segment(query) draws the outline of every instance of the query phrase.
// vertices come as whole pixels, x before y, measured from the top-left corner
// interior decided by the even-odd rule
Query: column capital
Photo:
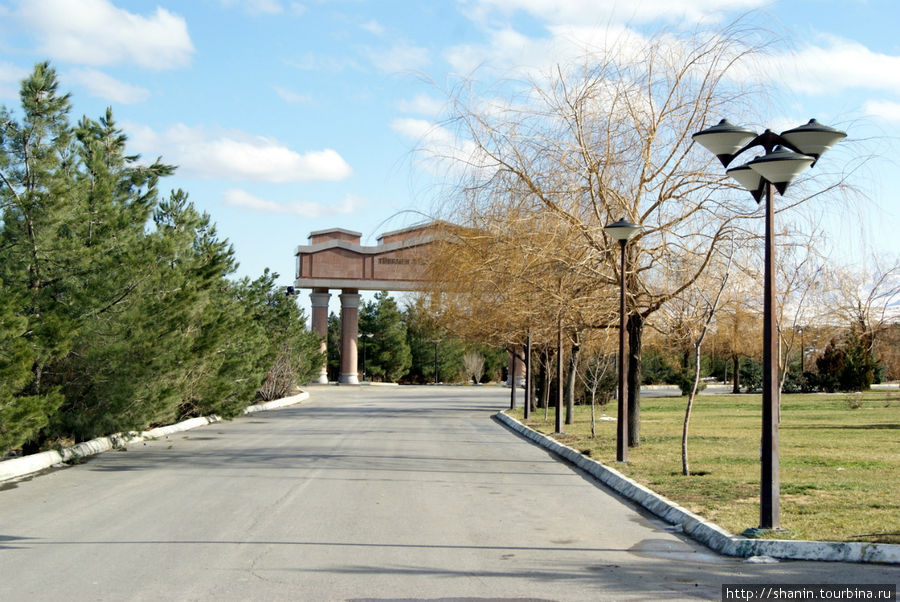
[[[316,289],[309,294],[312,307],[327,307],[329,303],[331,294],[326,290]]]
[[[341,307],[349,309],[357,308],[359,307],[360,297],[359,293],[354,290],[353,292],[342,292],[339,296],[341,303]]]

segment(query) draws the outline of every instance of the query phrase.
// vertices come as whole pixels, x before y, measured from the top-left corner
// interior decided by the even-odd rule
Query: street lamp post
[[[814,165],[823,153],[847,135],[843,132],[820,124],[813,119],[805,125],[777,134],[768,129],[758,135],[753,131],[735,126],[723,119],[719,124],[694,134],[693,139],[716,155],[725,168],[738,156],[750,149],[761,147],[765,153],[738,167],[726,169],[726,173],[747,189],[758,203],[766,194],[765,231],[763,361],[763,397],[762,422],[760,528],[777,530],[780,526],[779,492],[780,484],[778,457],[779,450],[777,417],[780,398],[780,389],[778,376],[774,273],[774,224],[773,189],[783,195],[788,187],[805,169]]]
[[[362,380],[365,381],[366,377],[366,340],[371,339],[374,335],[370,333],[366,333],[362,335],[363,339],[363,359],[362,376]]]
[[[434,384],[437,385],[438,381],[438,345],[441,339],[436,338],[431,341],[434,343]]]
[[[530,333],[526,338],[525,353],[525,383],[524,406],[524,419],[527,420],[530,418],[530,408],[532,401],[532,389],[531,385],[532,369],[531,361],[532,349]]]
[[[614,239],[619,241],[621,251],[620,256],[620,294],[619,317],[619,344],[617,414],[617,462],[627,462],[628,446],[628,410],[625,381],[626,371],[625,339],[626,325],[625,290],[626,256],[625,248],[628,241],[641,230],[641,226],[630,222],[622,218],[616,222],[605,226],[604,230]]]

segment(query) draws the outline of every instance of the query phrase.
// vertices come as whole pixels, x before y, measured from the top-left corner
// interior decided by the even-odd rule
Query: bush
[[[694,375],[692,370],[689,371],[685,370],[674,375],[669,383],[678,385],[682,394],[686,396],[690,394],[694,383]],[[698,384],[697,391],[699,392],[705,389],[707,385],[702,379]]]

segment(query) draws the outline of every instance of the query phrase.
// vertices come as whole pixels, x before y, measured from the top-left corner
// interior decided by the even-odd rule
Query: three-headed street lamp
[[[734,125],[723,119],[719,124],[692,135],[693,139],[716,155],[725,168],[738,156],[751,149],[761,146],[765,153],[738,167],[726,169],[726,173],[749,191],[758,204],[766,193],[765,235],[763,362],[763,384],[760,529],[776,529],[780,527],[779,489],[780,485],[778,458],[779,449],[777,420],[780,392],[778,374],[774,274],[774,227],[773,188],[783,195],[790,184],[806,169],[814,165],[822,154],[846,136],[844,132],[819,124],[814,118],[806,124],[777,134],[768,129],[761,134]]]
[[[628,407],[626,397],[625,377],[626,373],[625,337],[626,327],[625,292],[626,256],[625,247],[628,241],[641,230],[641,226],[623,218],[604,227],[605,232],[619,242],[621,250],[620,269],[619,342],[617,413],[617,462],[627,462],[628,436]]]

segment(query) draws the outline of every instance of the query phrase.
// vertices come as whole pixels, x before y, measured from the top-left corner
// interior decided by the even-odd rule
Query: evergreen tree
[[[407,339],[406,325],[403,315],[394,299],[390,297],[386,290],[375,294],[375,301],[364,303],[359,316],[359,332],[372,333],[373,337],[367,344],[367,373],[374,378],[390,382],[396,382],[406,374],[411,365],[411,354]]]
[[[22,118],[18,121],[4,108],[0,109],[0,379],[0,456],[12,448],[86,438],[167,423],[191,415],[216,413],[228,418],[250,403],[278,357],[286,358],[295,378],[304,378],[316,361],[318,340],[306,330],[297,305],[279,292],[269,271],[257,280],[230,281],[236,267],[230,242],[220,239],[209,215],[199,213],[180,189],[160,202],[158,181],[175,170],[158,159],[148,166],[126,152],[127,137],[117,128],[110,109],[98,120],[82,118],[74,129],[68,124],[69,99],[58,93],[55,71],[44,62],[22,83]]]
[[[17,305],[14,293],[0,283],[0,460],[7,450],[18,447],[35,436],[37,432],[48,423],[47,401],[39,396],[15,395],[32,379],[32,354],[23,335],[27,329],[27,319],[16,314]]]
[[[334,382],[338,380],[340,373],[340,356],[341,350],[340,346],[341,338],[341,320],[336,314],[330,313],[328,317],[327,326],[327,372],[329,381]],[[367,332],[362,330],[360,332]]]
[[[44,376],[49,363],[69,352],[75,332],[74,316],[67,306],[76,293],[63,263],[59,261],[59,248],[67,245],[66,226],[71,198],[79,191],[69,188],[73,166],[72,133],[68,123],[69,95],[59,95],[55,71],[46,63],[40,63],[23,82],[20,95],[23,112],[22,120],[17,122],[4,106],[0,111],[0,201],[3,209],[0,236],[0,280],[18,303],[11,313],[25,320],[20,336],[28,348],[29,379],[14,378],[3,386],[21,400],[7,404],[4,414],[15,418],[16,424],[4,422],[5,440],[21,440],[26,432],[34,434],[36,425],[45,423],[63,400],[58,391]],[[22,365],[20,343],[7,340],[4,344],[13,346],[10,365]]]
[[[435,361],[437,361],[437,371],[439,382],[459,382],[462,378],[462,359],[466,349],[463,342],[438,325],[432,314],[424,304],[425,297],[419,296],[405,308],[404,317],[407,327],[407,341],[411,355],[411,366],[403,380],[414,383],[432,383],[435,378]]]

